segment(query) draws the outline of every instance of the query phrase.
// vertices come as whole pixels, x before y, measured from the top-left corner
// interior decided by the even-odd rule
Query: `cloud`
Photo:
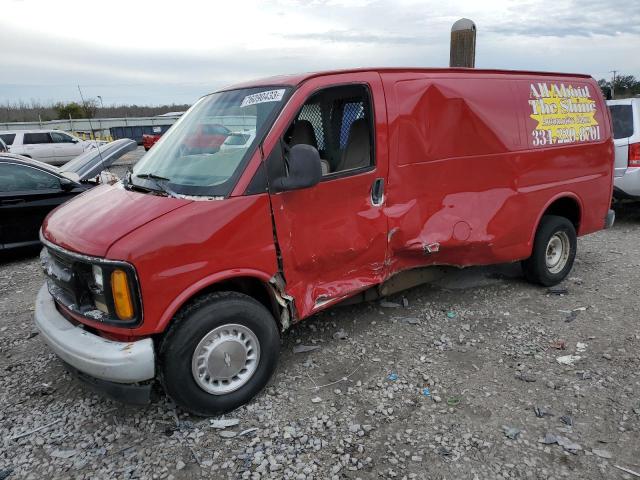
[[[640,77],[640,58],[635,50],[640,43],[640,9],[635,2],[619,3],[601,0],[519,0],[461,0],[450,6],[434,0],[283,0],[235,2],[197,2],[183,0],[181,9],[150,9],[141,2],[115,1],[94,20],[89,21],[81,0],[70,0],[67,9],[43,0],[28,0],[6,4],[0,23],[0,44],[5,45],[0,73],[0,102],[19,99],[66,100],[77,99],[77,84],[83,85],[87,96],[102,95],[106,103],[139,103],[192,102],[201,95],[239,81],[285,73],[366,66],[447,66],[449,54],[449,34],[452,23],[462,17],[472,18],[478,26],[477,67],[587,72],[601,78],[614,69]],[[19,20],[35,10],[39,12],[26,23]]]
[[[394,45],[414,45],[424,43],[426,39],[415,36],[408,36],[389,34],[380,34],[364,33],[356,31],[338,30],[333,30],[322,33],[303,33],[287,35],[283,35],[283,38],[289,39],[294,41],[301,40],[308,40],[324,42],[347,43]]]
[[[508,7],[506,18],[488,26],[488,31],[500,34],[511,35],[521,35],[533,37],[552,37],[563,38],[575,36],[582,37],[609,36],[617,36],[623,34],[640,34],[640,8],[637,2],[632,1],[624,2],[619,2],[596,0],[571,0],[551,3],[547,2],[526,2]]]

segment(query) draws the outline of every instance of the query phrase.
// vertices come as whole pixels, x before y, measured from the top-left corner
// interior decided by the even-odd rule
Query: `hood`
[[[86,151],[59,168],[60,174],[71,174],[70,177],[79,178],[80,182],[97,176],[101,171],[110,166],[118,159],[126,153],[137,149],[137,144],[134,140],[128,139],[120,139]]]
[[[69,250],[91,256],[105,257],[110,248],[116,241],[139,227],[192,202],[187,200],[129,191],[125,190],[121,183],[113,185],[103,185],[96,187],[55,209],[45,220],[42,227],[43,236],[51,242]]]

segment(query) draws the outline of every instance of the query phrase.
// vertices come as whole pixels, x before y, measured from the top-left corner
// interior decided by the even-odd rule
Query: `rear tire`
[[[523,271],[528,281],[546,286],[553,286],[564,280],[571,270],[574,262],[577,249],[577,238],[575,228],[567,218],[554,215],[544,215],[541,220],[535,238],[531,257],[522,262]]]
[[[218,292],[202,297],[178,314],[162,342],[160,349],[160,381],[167,395],[177,404],[188,412],[201,416],[212,416],[228,412],[250,401],[267,384],[277,365],[280,346],[279,333],[275,319],[264,306],[249,296],[234,292]]]

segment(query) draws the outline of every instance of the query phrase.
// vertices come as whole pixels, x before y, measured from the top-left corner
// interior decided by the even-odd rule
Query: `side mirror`
[[[69,179],[64,177],[60,178],[60,184],[61,190],[67,192],[72,190],[76,187],[76,183]]]
[[[320,156],[318,150],[310,145],[300,144],[291,147],[288,158],[288,176],[277,178],[271,182],[273,192],[287,191],[308,188],[318,184],[322,176],[322,169]]]

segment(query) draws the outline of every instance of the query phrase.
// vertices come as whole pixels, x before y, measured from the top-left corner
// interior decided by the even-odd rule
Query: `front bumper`
[[[153,340],[148,338],[132,342],[118,342],[105,339],[71,323],[58,312],[54,301],[45,284],[40,290],[37,296],[35,310],[35,322],[43,337],[55,353],[66,363],[81,373],[102,381],[124,384],[130,384],[147,381],[153,379],[155,375],[155,358]]]

